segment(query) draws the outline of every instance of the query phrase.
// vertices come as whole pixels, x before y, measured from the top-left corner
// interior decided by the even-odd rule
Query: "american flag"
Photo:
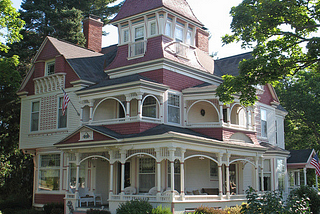
[[[65,112],[67,108],[68,104],[70,100],[69,96],[64,92],[64,94],[62,106],[62,114],[64,117],[65,113]]]
[[[318,176],[320,176],[320,167],[318,155],[316,154],[311,161],[311,162],[309,163],[315,167],[315,171]]]

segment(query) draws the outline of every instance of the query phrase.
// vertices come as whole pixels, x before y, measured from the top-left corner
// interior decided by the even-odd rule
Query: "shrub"
[[[200,207],[195,210],[195,214],[227,214],[227,212],[223,210],[216,209],[212,207],[206,207],[202,206]]]
[[[151,213],[152,209],[152,206],[148,201],[144,200],[131,200],[120,204],[116,211],[117,214],[146,214]]]
[[[167,207],[163,208],[161,204],[160,206],[157,207],[152,209],[152,210],[151,214],[172,214],[172,213],[169,207]]]
[[[241,212],[241,206],[236,205],[235,207],[228,207],[223,210],[228,214],[240,214]]]
[[[94,209],[90,209],[89,211],[88,209],[86,213],[89,214],[111,214],[111,212],[106,210],[100,210]]]
[[[49,204],[45,204],[43,207],[45,214],[59,214],[57,210],[58,209],[62,209],[62,214],[64,209],[64,204],[62,203],[47,203]],[[55,213],[51,213],[52,211],[53,209]]]
[[[303,205],[308,202],[310,207],[311,212],[315,214],[319,213],[320,209],[320,198],[316,190],[310,187],[306,186],[299,186],[301,187],[291,190],[291,191],[288,198],[288,204],[292,204],[292,207],[298,201],[301,203],[297,203],[301,206],[305,206]]]

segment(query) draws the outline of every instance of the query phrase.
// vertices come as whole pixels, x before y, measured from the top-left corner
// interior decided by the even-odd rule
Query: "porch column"
[[[161,200],[160,199],[161,193],[161,168],[160,153],[160,148],[156,148],[155,150],[156,154],[157,168],[157,185],[156,183],[157,189],[157,193],[156,198],[157,196],[157,201]]]
[[[181,149],[181,153],[180,168],[180,181],[181,185],[180,183],[181,188],[180,193],[181,191],[181,197],[183,201],[185,197],[185,191],[184,193],[185,185],[184,169],[184,154],[186,151],[185,149]]]
[[[230,180],[229,165],[229,161],[231,154],[227,153],[226,156],[227,156],[226,171],[226,191],[227,199],[230,199]]]
[[[138,95],[138,120],[141,120],[142,116],[142,95],[144,94],[140,93]]]
[[[218,172],[219,188],[219,195],[221,200],[223,196],[223,188],[222,181],[223,183],[222,178],[222,154],[220,153],[218,153]]]
[[[264,160],[262,156],[261,161],[261,192],[264,192],[264,173],[263,169],[264,165]]]
[[[114,164],[113,151],[111,150],[109,151],[110,161],[110,174],[109,189],[109,199],[111,199],[113,194],[113,180],[114,176],[113,178],[114,168]]]
[[[125,162],[126,154],[126,150],[122,150],[120,151],[121,159],[121,192],[120,196],[121,194],[120,198],[123,199],[124,191],[125,174]]]
[[[187,108],[187,100],[184,100],[184,124],[182,124],[186,126],[188,122],[188,117],[187,113],[188,115]]]
[[[300,170],[298,170],[298,182],[296,182],[300,185],[298,186],[301,186],[300,174]]]
[[[255,188],[257,193],[259,190],[259,172],[258,170],[259,160],[257,156],[255,158]]]
[[[78,200],[79,196],[79,182],[80,166],[80,154],[78,153],[75,154],[76,158],[76,187],[75,196]]]
[[[304,176],[304,184],[306,187],[307,183],[307,173],[306,175],[307,171],[306,168],[303,168]]]
[[[175,199],[174,198],[174,162],[175,158],[174,153],[176,149],[177,148],[169,148],[170,160],[170,164],[171,172],[170,170],[171,176],[170,175],[171,187],[171,200]]]
[[[224,121],[223,120],[223,103],[221,102],[219,102],[219,110],[220,124],[222,126]]]
[[[230,104],[225,105],[227,106],[227,125],[230,126],[231,120]]]
[[[70,170],[70,163],[69,165],[70,154],[69,153],[65,153],[63,154],[67,155],[67,159],[66,162],[67,166],[66,179],[66,190],[68,191],[70,188],[69,178]]]
[[[90,109],[89,114],[89,124],[91,124],[93,120],[93,107],[94,101],[92,100],[90,100],[89,109]]]
[[[130,116],[130,97],[131,99],[130,95],[125,95],[126,99],[126,120],[128,120]]]

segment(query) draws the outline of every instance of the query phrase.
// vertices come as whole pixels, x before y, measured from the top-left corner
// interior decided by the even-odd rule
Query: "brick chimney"
[[[199,28],[197,28],[196,33],[196,39],[195,37],[196,47],[197,47],[201,50],[207,53],[209,53],[209,33],[203,29]]]
[[[83,22],[83,32],[86,39],[86,48],[87,48],[96,52],[101,52],[102,42],[102,31],[103,23],[100,18],[96,16],[90,15],[90,16],[84,19]]]

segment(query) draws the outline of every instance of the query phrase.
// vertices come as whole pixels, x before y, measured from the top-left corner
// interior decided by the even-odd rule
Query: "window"
[[[267,114],[266,110],[261,109],[261,136],[263,137],[267,137]]]
[[[186,43],[187,44],[189,45],[193,45],[192,38],[192,31],[188,30],[187,32]]]
[[[150,36],[156,35],[156,22],[154,21],[152,22],[150,22]]]
[[[140,158],[139,161],[139,192],[148,192],[149,190],[150,189],[155,186],[155,160],[152,158]]]
[[[263,171],[264,169],[263,173],[264,191],[271,191],[271,170],[270,159],[265,159],[263,163]],[[259,173],[260,179],[259,178],[260,182],[260,191],[261,189],[261,173]]]
[[[178,42],[183,42],[183,34],[184,30],[183,27],[179,26],[178,24],[175,29],[175,40]]]
[[[123,43],[125,43],[129,42],[129,29],[124,29],[123,32]]]
[[[168,97],[168,122],[176,123],[180,124],[180,96],[174,94],[170,94],[169,92]]]
[[[252,126],[252,111],[248,111],[248,125],[251,126]]]
[[[135,41],[145,40],[144,39],[144,26],[140,26],[142,27],[136,27],[135,30]]]
[[[76,187],[76,173],[77,169],[76,164],[72,163],[70,163],[70,175],[69,187],[72,187],[70,188],[75,189]],[[84,188],[86,187],[85,178],[86,177],[85,170],[85,164],[80,164],[79,175],[79,187]]]
[[[218,166],[216,162],[210,160],[210,178],[212,179],[216,179],[218,176]]]
[[[38,101],[34,102],[32,102],[31,117],[31,131],[38,131],[39,129],[39,118],[40,106],[40,102]]]
[[[180,191],[181,189],[180,172],[180,162],[179,160],[175,160],[174,163],[174,189]],[[171,187],[171,164],[168,160],[168,187]]]
[[[145,50],[144,33],[144,26],[140,26],[142,27],[136,27],[135,30],[135,37],[134,50],[134,54],[135,56],[138,55],[144,54]]]
[[[283,191],[285,188],[285,170],[284,159],[277,159],[277,172],[278,186],[278,190]]]
[[[144,101],[143,103],[142,116],[154,118],[157,118],[157,106],[156,99],[154,97],[150,96],[148,96]]]
[[[39,190],[48,191],[50,191],[59,190],[60,184],[60,154],[52,154],[48,155],[40,155],[40,159],[39,178]]]
[[[59,103],[58,118],[58,128],[66,128],[67,126],[67,112],[68,112],[66,108],[65,113],[65,115],[62,115],[62,111],[63,97],[60,97],[59,99]]]
[[[54,74],[55,66],[55,61],[50,61],[52,62],[47,62],[46,65],[46,75],[48,76]]]
[[[165,35],[171,37],[172,25],[173,24],[169,21],[166,22]]]

